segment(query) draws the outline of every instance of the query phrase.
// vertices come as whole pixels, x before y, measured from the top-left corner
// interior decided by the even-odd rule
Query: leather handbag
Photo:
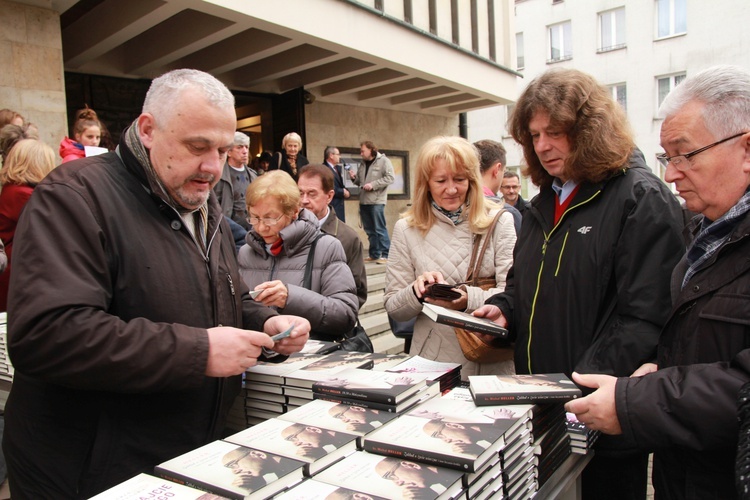
[[[374,353],[374,347],[367,333],[360,323],[358,318],[356,324],[352,330],[344,334],[344,336],[334,341],[340,344],[342,350],[369,353]],[[325,233],[321,233],[316,237],[311,246],[308,254],[302,286],[307,289],[312,289],[312,273],[315,249],[318,241]]]
[[[477,335],[460,328],[455,328],[456,336],[464,356],[467,360],[479,363],[495,362],[507,357],[507,348],[496,348],[482,341]],[[495,216],[492,224],[480,250],[481,235],[474,235],[471,255],[467,274],[466,285],[475,286],[487,290],[496,286],[495,276],[482,278],[478,276],[480,271],[482,259],[486,251],[500,216],[505,212],[502,208]],[[504,350],[506,355],[501,355]]]

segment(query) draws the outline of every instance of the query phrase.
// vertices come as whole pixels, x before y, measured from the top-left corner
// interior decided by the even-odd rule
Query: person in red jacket
[[[15,231],[21,212],[29,199],[35,186],[55,167],[55,158],[54,151],[48,145],[35,139],[23,139],[14,145],[7,155],[0,173],[0,184],[3,188],[0,192],[0,239],[4,242],[8,263],[6,269],[0,276],[0,311],[7,311],[8,292],[11,268],[11,262]]]
[[[83,109],[79,110],[76,114],[76,119],[73,126],[73,133],[74,141],[66,136],[60,143],[59,153],[64,163],[73,160],[86,157],[85,146],[89,146],[98,147],[101,140],[102,130],[102,126],[95,111],[87,106]]]

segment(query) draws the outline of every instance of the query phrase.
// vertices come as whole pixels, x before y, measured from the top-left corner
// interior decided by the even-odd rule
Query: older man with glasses
[[[643,365],[632,378],[617,378],[600,375],[576,375],[574,379],[581,385],[599,389],[589,396],[567,405],[587,426],[611,434],[622,434],[644,449],[654,450],[653,482],[657,498],[737,498],[734,482],[735,452],[739,438],[735,404],[740,388],[750,380],[750,213],[750,72],[733,66],[713,67],[685,80],[666,99],[661,110],[665,118],[661,130],[661,143],[666,152],[657,158],[666,168],[666,180],[674,183],[689,210],[701,213],[687,226],[692,243],[674,271],[671,284],[673,301],[670,317],[660,337],[657,363]]]

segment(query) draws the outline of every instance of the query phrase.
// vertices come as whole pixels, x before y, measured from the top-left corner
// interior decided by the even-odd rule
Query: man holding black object
[[[588,427],[610,434],[621,434],[645,449],[654,450],[653,481],[656,498],[736,498],[734,470],[738,438],[737,399],[740,388],[750,380],[750,326],[748,308],[750,293],[750,88],[750,72],[737,66],[715,66],[686,79],[668,95],[662,106],[661,144],[665,151],[658,159],[666,167],[665,180],[674,183],[689,210],[700,213],[686,227],[693,242],[672,273],[673,300],[670,315],[660,338],[657,364],[645,364],[631,377],[574,374],[574,381],[585,387],[598,388],[593,394],[567,406]]]
[[[196,70],[175,70],[154,80],[145,98],[143,112],[123,134],[116,152],[72,162],[56,169],[36,189],[19,222],[9,307],[8,346],[16,374],[6,408],[4,443],[13,498],[87,498],[154,466],[221,437],[227,412],[240,388],[240,375],[264,353],[277,358],[300,350],[309,336],[310,322],[300,317],[282,316],[252,300],[239,274],[231,232],[212,193],[233,140],[236,123],[233,96],[223,84],[210,75]],[[294,325],[291,337],[276,343],[269,337]]]
[[[574,69],[549,70],[530,83],[517,102],[508,126],[515,140],[522,145],[527,166],[525,172],[540,189],[524,217],[505,292],[491,298],[474,314],[489,318],[508,328],[515,343],[515,367],[518,374],[564,373],[570,378],[573,371],[627,376],[655,355],[659,334],[669,312],[669,274],[685,249],[681,240],[682,216],[678,202],[663,182],[651,173],[635,143],[625,114],[608,90],[588,75]],[[647,478],[647,454],[630,448],[622,439],[599,439],[595,456],[583,472],[583,499],[645,499]]]

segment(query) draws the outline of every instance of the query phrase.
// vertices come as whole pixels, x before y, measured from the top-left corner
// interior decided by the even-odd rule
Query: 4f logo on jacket
[[[578,232],[585,235],[585,234],[589,233],[592,228],[592,226],[582,226],[576,231]]]

